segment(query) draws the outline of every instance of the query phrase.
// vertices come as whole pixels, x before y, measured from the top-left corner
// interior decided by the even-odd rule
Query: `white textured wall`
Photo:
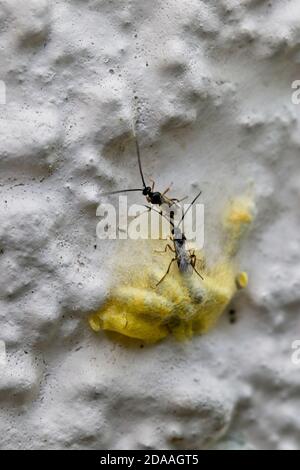
[[[0,8],[0,180],[0,340],[6,343],[7,363],[0,359],[0,448],[203,448],[209,446],[237,448],[300,448],[299,392],[300,388],[300,369],[291,363],[291,343],[300,337],[300,219],[300,140],[299,125],[300,107],[291,103],[291,83],[300,77],[300,6],[298,0],[56,0],[0,0]],[[207,221],[206,250],[213,255],[217,238],[215,228],[224,200],[250,187],[255,188],[258,217],[241,253],[240,264],[250,275],[250,288],[233,302],[239,321],[231,326],[226,315],[211,334],[182,344],[169,340],[150,348],[129,348],[89,331],[86,321],[87,313],[101,303],[108,284],[105,266],[106,250],[95,238],[96,219],[95,212],[101,190],[140,184],[134,148],[129,142],[131,122],[137,107],[141,118],[141,137],[146,173],[154,177],[162,188],[173,181],[173,193],[184,196],[202,188]]]

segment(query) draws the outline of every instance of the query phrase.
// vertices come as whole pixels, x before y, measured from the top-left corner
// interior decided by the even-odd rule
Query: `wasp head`
[[[151,192],[151,187],[145,187],[143,190],[143,195],[145,196],[149,195],[152,191]]]

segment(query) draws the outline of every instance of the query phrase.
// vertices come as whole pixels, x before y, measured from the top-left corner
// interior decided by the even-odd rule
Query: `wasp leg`
[[[178,200],[177,198],[177,202],[179,202],[179,203],[189,198],[187,197],[189,196],[186,196]]]
[[[194,271],[195,271],[195,273],[202,279],[200,280],[204,280],[203,276],[200,274],[194,266],[192,266]]]
[[[200,273],[199,273],[195,267],[197,259],[195,254],[192,254],[191,257],[191,265],[193,269],[199,277],[203,280],[204,280],[204,279]]]
[[[176,258],[173,258],[170,263],[168,267],[167,271],[160,281],[155,285],[158,286],[159,286],[167,276],[169,273],[172,265],[175,260],[176,262]]]
[[[150,178],[149,179],[152,184],[151,190],[153,193],[155,185],[155,181]]]
[[[140,217],[146,213],[151,211],[151,208],[146,206],[144,206],[148,208],[143,212],[142,212],[139,214],[133,217],[133,220],[138,219],[136,218]]]
[[[164,196],[169,192],[171,188],[169,186],[162,194],[162,196]]]
[[[172,252],[175,253],[175,251],[173,247],[172,248],[170,244],[167,244],[164,250],[153,250],[157,253],[161,253],[159,254],[166,253],[168,249]]]
[[[166,193],[162,194],[162,198],[164,203],[168,205],[170,209],[173,205],[178,205],[177,200],[173,199],[171,199],[167,197],[164,194]]]
[[[187,196],[184,197],[180,199],[176,198],[172,198],[171,201],[173,201],[175,204],[175,202],[179,203],[187,199],[189,197]]]
[[[172,199],[164,198],[167,199],[166,203],[168,204],[170,208],[174,205],[177,205],[175,206],[180,207],[180,203],[188,198],[186,195],[185,197],[181,199],[175,198],[170,198]]]
[[[193,264],[195,268],[196,264],[197,263],[201,263],[201,266],[204,270],[205,264],[203,259],[199,260],[197,258],[195,254],[195,250],[188,250],[189,253],[191,258],[191,264]]]

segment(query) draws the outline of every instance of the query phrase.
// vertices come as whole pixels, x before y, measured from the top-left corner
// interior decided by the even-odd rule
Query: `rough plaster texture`
[[[249,448],[300,449],[299,395],[300,371],[291,361],[291,343],[300,337],[300,229],[299,107],[291,103],[291,83],[300,77],[300,8],[298,0],[55,0],[0,0],[0,79],[6,84],[6,104],[0,104],[0,339],[6,343],[7,363],[0,362],[0,448],[66,448],[77,449],[130,448]],[[226,315],[211,334],[184,344],[169,340],[153,347],[130,348],[88,330],[86,315],[101,304],[109,282],[106,266],[109,252],[96,238],[96,209],[101,191],[140,184],[131,132],[132,118],[139,113],[142,148],[146,174],[154,177],[161,189],[173,181],[173,194],[185,196],[202,187],[206,213],[206,249],[214,258],[218,239],[216,224],[225,200],[251,186],[255,190],[258,215],[240,256],[241,267],[250,273],[250,287],[234,301],[238,322],[231,326]]]

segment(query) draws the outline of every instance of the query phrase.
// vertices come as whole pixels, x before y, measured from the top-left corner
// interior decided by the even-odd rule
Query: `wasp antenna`
[[[143,173],[141,161],[140,149],[138,139],[136,133],[135,134],[135,140],[137,153],[139,168],[142,181],[144,188],[146,188],[146,185]]]
[[[144,205],[144,207],[155,212],[164,218],[169,222],[172,227],[175,227],[173,221],[167,217],[164,213],[157,210],[150,206],[146,205]]]
[[[174,228],[174,219],[175,215],[174,211],[170,211],[170,222],[173,226]]]
[[[182,216],[182,217],[179,222],[177,226],[178,228],[179,226],[183,221],[185,217],[188,212],[192,207],[193,205],[201,195],[202,193],[202,192],[201,190],[193,200]]]
[[[101,196],[105,196],[117,194],[128,192],[140,192],[144,190],[142,189],[138,188],[140,189],[129,189],[121,190],[110,192],[105,193],[101,194]]]

